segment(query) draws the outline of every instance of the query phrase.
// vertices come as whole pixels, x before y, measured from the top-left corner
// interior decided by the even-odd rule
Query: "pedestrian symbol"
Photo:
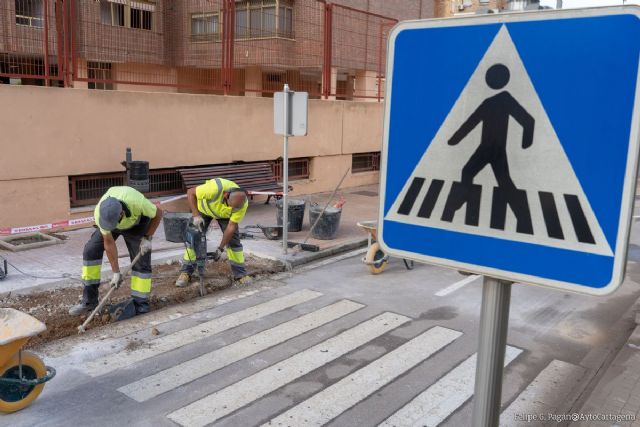
[[[555,70],[556,62],[574,60],[571,64],[583,73],[612,71],[620,67],[619,60],[611,58],[616,67],[592,66],[593,55],[576,36],[559,43],[561,21],[581,21],[573,30],[591,32],[601,23],[588,19],[556,19],[548,34],[544,34],[544,21],[530,21],[510,15],[513,21],[487,25],[433,28],[434,39],[419,44],[425,46],[446,40],[444,29],[455,39],[454,30],[469,33],[465,40],[469,46],[485,37],[487,43],[481,52],[456,52],[464,59],[430,58],[430,64],[451,64],[449,76],[463,76],[465,59],[477,56],[457,91],[451,91],[449,108],[436,123],[430,102],[445,90],[435,86],[415,103],[428,107],[411,110],[400,108],[406,115],[393,114],[394,104],[399,105],[404,86],[404,80],[395,83],[395,74],[390,80],[385,156],[386,165],[383,186],[381,241],[390,253],[434,262],[500,277],[575,289],[568,285],[579,284],[594,288],[605,288],[615,281],[613,263],[622,242],[617,232],[625,228],[623,187],[633,185],[635,151],[636,140],[629,141],[633,103],[627,104],[626,135],[613,125],[625,118],[588,103],[612,94],[601,87],[554,86],[554,92],[547,89],[547,80],[575,70]],[[410,29],[397,28],[390,45],[392,74],[408,61],[398,61],[421,25],[430,30],[428,22],[406,24]],[[627,89],[635,93],[639,52],[636,45],[628,53],[632,66]],[[577,105],[562,97],[585,92],[595,95]],[[623,20],[622,16],[609,17],[640,32],[637,18]],[[545,36],[561,47],[573,45],[566,51],[554,51],[555,47],[544,43]],[[592,264],[579,274],[560,271],[576,268],[576,264]],[[598,37],[608,37],[611,23],[596,30]],[[404,119],[414,111],[423,112],[424,120]],[[616,165],[610,157],[604,165],[597,162],[600,156],[612,156],[616,152]],[[525,25],[536,34],[525,39]],[[603,53],[615,56],[610,48],[600,47]],[[595,77],[573,77],[579,80],[595,81]],[[598,274],[587,273],[599,263]],[[538,262],[546,263],[544,268],[532,267]],[[559,265],[564,256],[571,264]],[[580,68],[579,60],[591,61]],[[581,117],[576,114],[577,110],[587,112]],[[613,141],[614,135],[621,135],[622,139]],[[408,173],[402,172],[414,161]],[[616,182],[609,174],[620,176]],[[617,100],[608,98],[609,106]],[[581,127],[592,129],[587,134]]]
[[[452,230],[463,230],[469,233],[605,255],[613,254],[586,197],[535,91],[505,26],[497,35],[401,193],[386,218],[395,221]]]

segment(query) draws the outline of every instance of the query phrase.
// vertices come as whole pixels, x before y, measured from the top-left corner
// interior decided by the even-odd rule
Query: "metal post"
[[[50,86],[50,78],[49,55],[49,28],[48,30],[49,22],[49,0],[44,0],[43,4],[44,14],[44,20],[43,24],[44,26],[43,30],[44,56],[44,74],[45,78],[44,80],[45,86]]]
[[[68,2],[64,0],[63,5],[63,51],[64,63],[60,71],[60,64],[58,64],[59,68],[59,72],[62,71],[63,77],[64,87],[69,87],[70,83],[71,77],[68,72],[69,44],[70,40],[69,33],[69,28],[70,26],[68,20],[69,11],[68,6]]]
[[[502,382],[509,314],[511,283],[484,276],[478,350],[476,369],[474,402],[472,423],[473,427],[498,427],[499,423],[501,402]]]
[[[290,93],[288,84],[284,84],[284,99],[283,103],[284,115],[283,113],[284,120],[284,142],[283,165],[283,201],[282,205],[283,213],[283,252],[286,256],[288,248],[288,172],[288,148],[289,126],[289,106],[290,98],[289,100]]]

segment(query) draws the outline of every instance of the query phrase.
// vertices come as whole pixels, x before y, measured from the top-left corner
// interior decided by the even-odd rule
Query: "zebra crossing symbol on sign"
[[[622,280],[637,161],[637,127],[635,98],[638,66],[638,43],[634,43],[619,53],[610,49],[619,42],[609,32],[618,25],[633,33],[640,30],[636,9],[607,9],[598,11],[605,16],[571,16],[573,12],[549,15],[549,21],[513,15],[456,20],[411,22],[399,25],[392,34],[389,49],[389,68],[383,161],[381,242],[390,253],[509,279],[599,294],[611,292]],[[409,74],[426,78],[440,76],[441,80],[425,83],[423,90],[409,89],[406,82]],[[458,46],[455,59],[441,46],[463,37],[468,45]],[[617,84],[612,88],[607,79],[622,79],[627,85]],[[586,48],[583,40],[598,39],[599,43]],[[408,54],[430,60],[407,61]],[[575,32],[575,37],[566,37],[567,31]]]

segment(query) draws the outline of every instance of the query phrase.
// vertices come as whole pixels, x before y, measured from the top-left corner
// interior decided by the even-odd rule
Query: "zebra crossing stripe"
[[[558,403],[566,401],[566,396],[571,395],[574,388],[584,376],[586,370],[582,367],[558,360],[552,360],[525,389],[501,414],[500,425],[510,427],[532,425],[521,418],[523,414],[538,414],[559,413],[563,409],[558,407]]]
[[[285,426],[289,427],[308,426],[321,426],[327,423],[374,392],[417,365],[461,336],[461,332],[442,327],[436,326],[329,387],[325,389],[265,424],[263,426]]]
[[[134,363],[150,358],[195,342],[204,338],[212,336],[235,327],[280,311],[311,300],[320,297],[321,293],[305,289],[238,311],[156,339],[149,342],[148,346],[129,352],[121,352],[88,362],[79,368],[93,377],[103,375],[115,370],[127,367]]]
[[[428,427],[437,426],[473,396],[477,354],[474,354],[444,376],[386,420],[379,426],[388,427]],[[505,356],[505,366],[515,359],[523,350],[507,345]]]
[[[267,368],[238,382],[205,397],[169,414],[168,418],[182,426],[189,427],[201,427],[213,423],[223,417],[324,365],[342,356],[368,342],[386,333],[411,320],[410,318],[397,314],[386,312],[345,331],[338,335]]]
[[[226,366],[279,344],[304,333],[321,326],[362,308],[364,305],[347,300],[343,300],[279,325],[275,327],[243,339],[219,349],[208,353],[119,388],[119,391],[139,402],[143,402],[216,371]]]

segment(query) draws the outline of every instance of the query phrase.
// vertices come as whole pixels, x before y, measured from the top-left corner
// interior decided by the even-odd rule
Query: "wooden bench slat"
[[[250,194],[253,191],[273,193],[275,195],[280,195],[284,189],[277,181],[273,174],[271,165],[267,163],[255,163],[253,164],[221,165],[191,168],[185,169],[178,169],[186,188],[191,188],[200,185],[206,181],[218,177],[229,179],[246,189]]]

